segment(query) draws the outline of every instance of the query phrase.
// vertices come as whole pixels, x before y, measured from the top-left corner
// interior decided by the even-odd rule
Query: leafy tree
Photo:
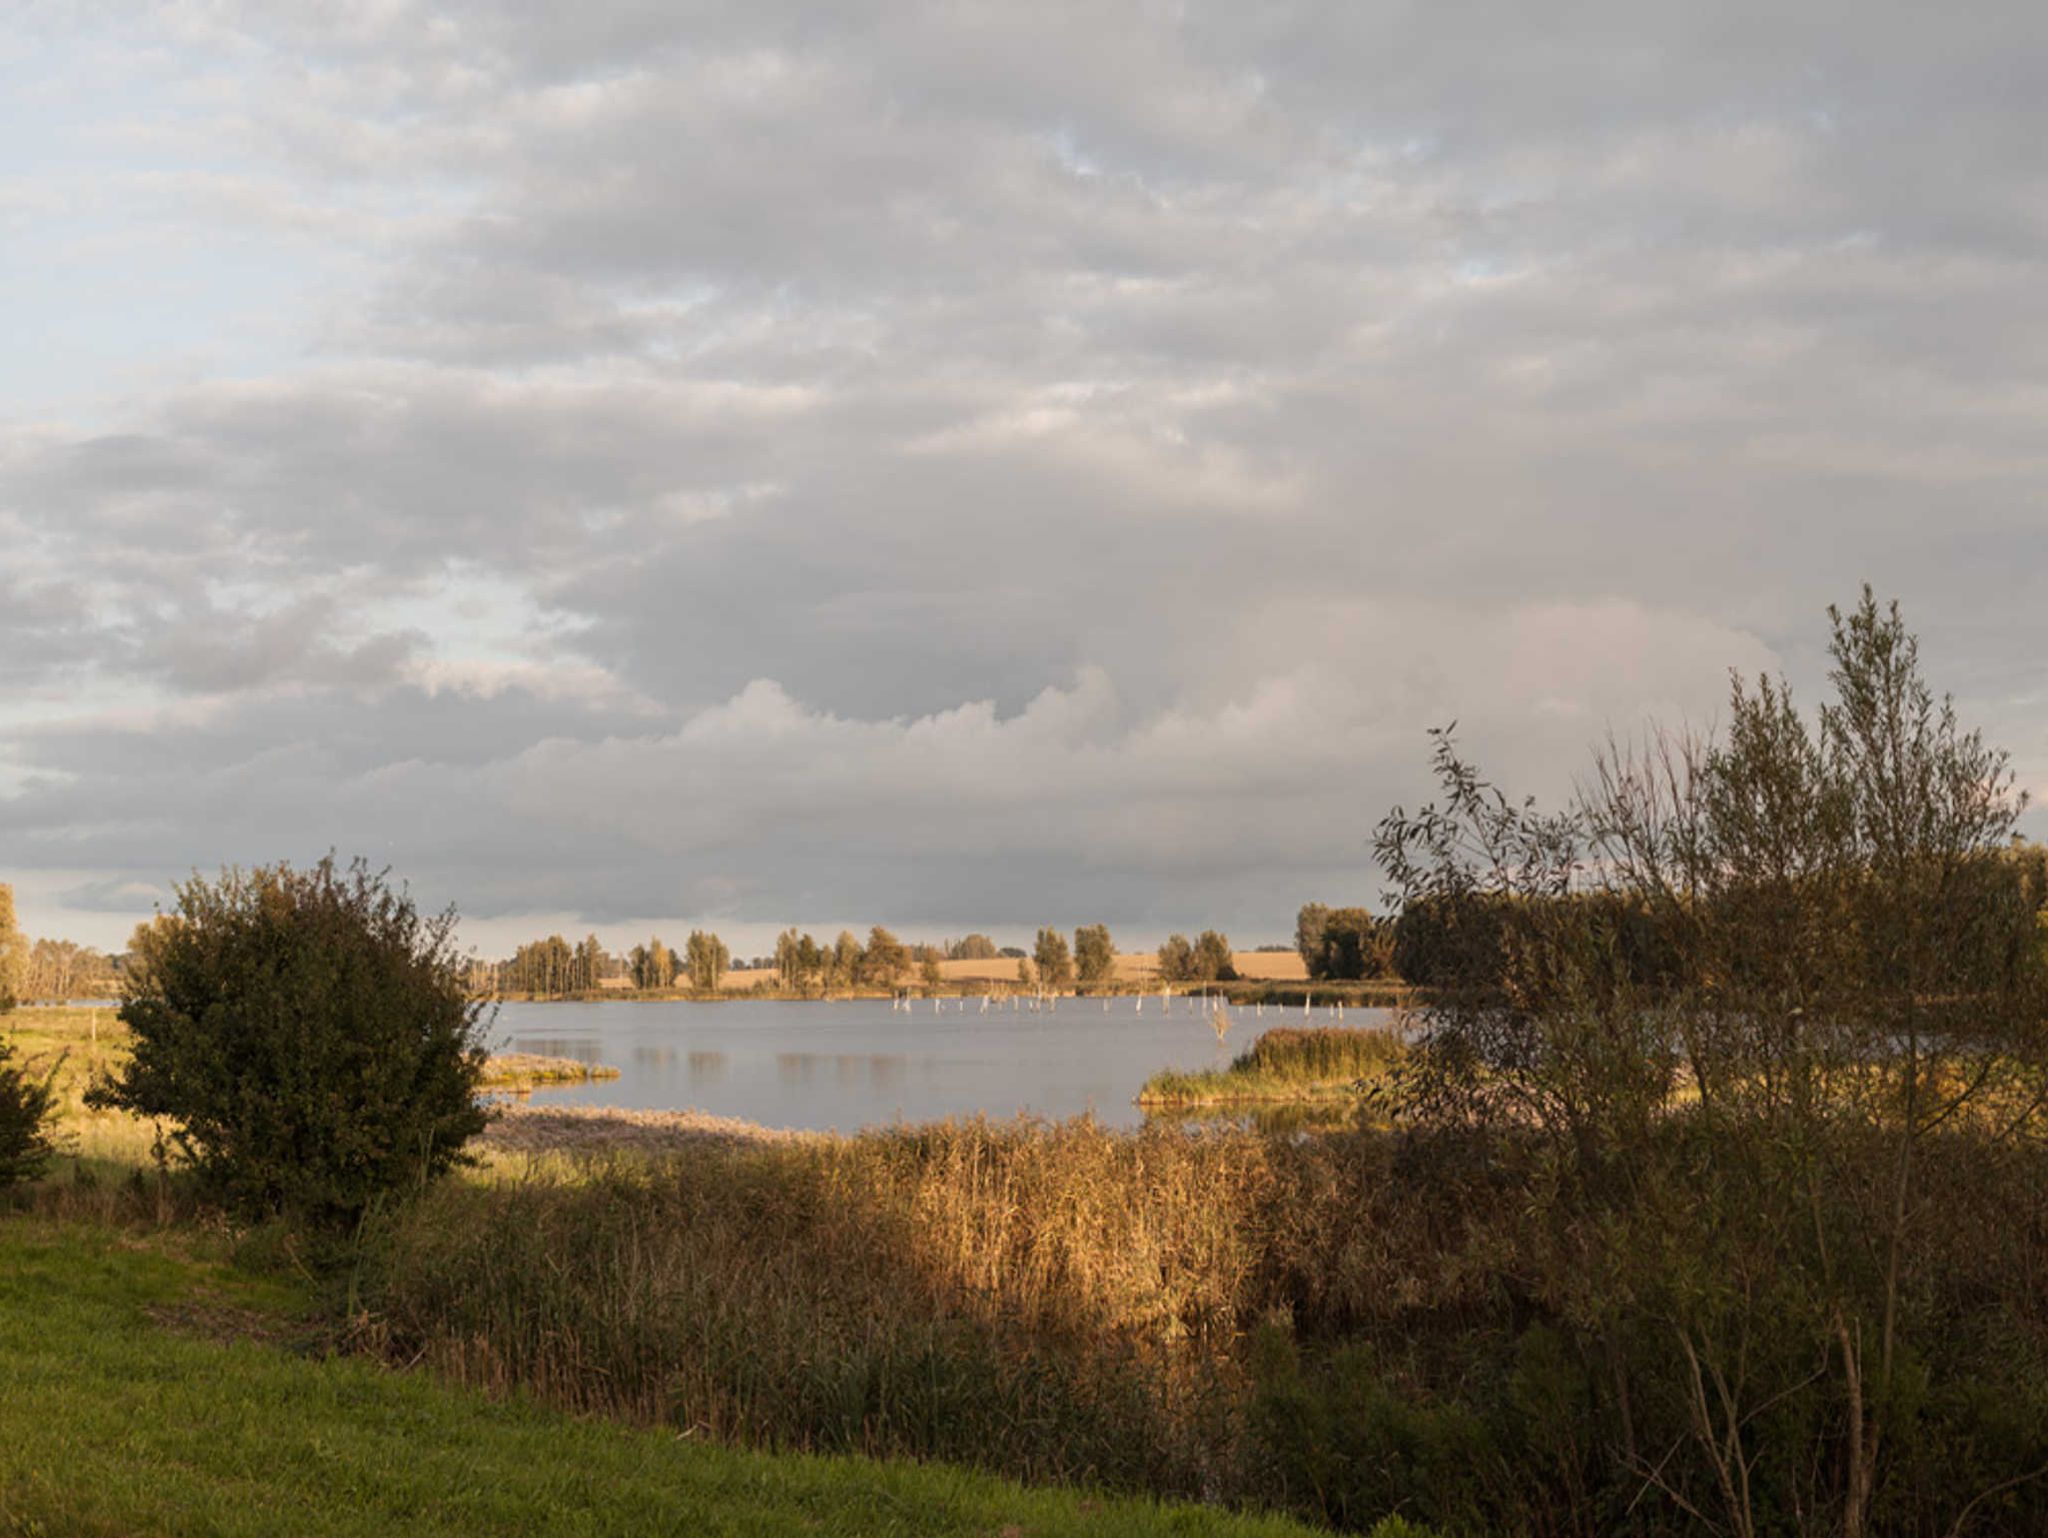
[[[1175,933],[1159,946],[1157,953],[1158,971],[1161,978],[1168,982],[1182,982],[1192,980],[1196,975],[1193,947],[1184,935]]]
[[[0,1039],[0,1189],[38,1174],[52,1152],[47,1129],[53,1102],[53,1071],[38,1080],[16,1061],[12,1044]],[[23,991],[27,948],[17,924],[11,885],[0,884],[0,1015],[15,1008]]]
[[[949,958],[955,960],[984,960],[995,959],[998,955],[998,949],[992,939],[985,934],[973,933],[949,946]]]
[[[894,987],[910,964],[909,951],[890,930],[878,925],[872,927],[860,964],[860,976],[871,985]]]
[[[1041,987],[1054,992],[1061,991],[1072,982],[1074,973],[1073,962],[1064,936],[1056,929],[1045,927],[1038,931],[1033,954],[1034,969]]]
[[[1320,979],[1325,975],[1320,969],[1325,963],[1324,936],[1330,912],[1325,904],[1312,902],[1302,905],[1297,916],[1295,946],[1311,979]]]
[[[573,966],[574,988],[579,991],[592,991],[598,988],[606,970],[608,959],[596,934],[590,934],[576,947]]]
[[[1192,979],[1199,981],[1227,981],[1236,979],[1232,950],[1227,937],[1213,930],[1205,930],[1197,939],[1192,948]]]
[[[169,919],[138,934],[144,950],[119,1012],[133,1036],[133,1054],[117,1075],[92,1087],[89,1102],[175,1123],[172,1145],[223,1198],[243,1212],[281,1212],[344,1223],[464,1161],[464,1145],[488,1120],[475,1095],[485,1055],[483,1005],[469,997],[453,942],[455,914],[422,918],[411,899],[359,860],[341,870],[331,856],[306,871],[283,864],[183,883]]]
[[[635,987],[644,990],[660,990],[672,987],[678,970],[677,958],[659,937],[651,937],[644,945],[636,945],[629,957],[629,971]]]
[[[1077,928],[1074,939],[1074,960],[1079,981],[1084,985],[1094,986],[1109,982],[1114,977],[1116,956],[1110,932],[1105,924]]]
[[[1034,989],[1037,985],[1037,978],[1030,957],[1020,953],[1016,960],[1016,977],[1019,987],[1023,989]]]
[[[842,930],[834,944],[829,966],[830,982],[836,987],[850,987],[860,981],[864,958],[860,941],[851,931]]]
[[[1392,930],[1364,908],[1321,909],[1314,926],[1316,948],[1308,970],[1312,979],[1353,980],[1384,976],[1392,969],[1394,941]]]
[[[935,951],[928,949],[920,962],[921,981],[927,995],[935,995],[941,990],[944,980],[939,957]]]
[[[773,960],[781,987],[791,991],[802,991],[815,967],[817,948],[815,942],[792,927],[778,935]]]
[[[728,949],[715,933],[693,930],[686,941],[685,961],[693,990],[699,993],[717,992],[725,973],[730,967],[731,957]]]
[[[998,953],[999,957],[1003,959],[1016,959],[1028,957],[1028,952],[1019,947],[1013,946],[1003,946]]]
[[[39,1174],[53,1152],[48,1130],[54,1101],[54,1066],[40,1078],[32,1076],[24,1065],[18,1062],[12,1044],[0,1039],[0,1190]]]
[[[10,884],[0,883],[0,1014],[12,1010],[20,1001],[24,990],[27,949],[24,937],[17,924],[13,889]]]

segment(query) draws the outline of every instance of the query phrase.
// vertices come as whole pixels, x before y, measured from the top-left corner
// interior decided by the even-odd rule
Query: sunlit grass
[[[1225,1069],[1192,1072],[1165,1070],[1148,1080],[1137,1097],[1139,1105],[1162,1107],[1339,1099],[1352,1097],[1385,1080],[1407,1051],[1399,1035],[1385,1028],[1281,1027],[1265,1033]]]
[[[207,1245],[182,1231],[156,1237],[18,1218],[0,1220],[0,1532],[29,1534],[336,1535],[521,1533],[778,1535],[787,1533],[940,1535],[1063,1534],[1289,1535],[1310,1531],[1291,1522],[1063,1490],[1034,1490],[956,1468],[737,1451],[554,1412],[523,1398],[495,1401],[418,1373],[393,1372],[366,1358],[324,1356],[302,1292],[195,1256]]]

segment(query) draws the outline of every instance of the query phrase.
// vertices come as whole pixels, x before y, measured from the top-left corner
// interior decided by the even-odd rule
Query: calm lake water
[[[1148,1076],[1163,1068],[1196,1069],[1221,1066],[1270,1026],[1304,1024],[1300,1009],[1235,1010],[1227,1043],[1220,1048],[1205,1012],[1179,999],[1166,1012],[1154,996],[1137,1009],[1132,999],[1060,1000],[1057,1010],[980,1009],[980,1001],[916,1001],[910,1014],[892,1009],[887,999],[828,1002],[633,1002],[505,1004],[491,1033],[494,1049],[562,1056],[617,1067],[621,1078],[536,1092],[535,1103],[698,1110],[782,1128],[847,1131],[900,1121],[916,1123],[979,1113],[1063,1118],[1091,1111],[1106,1125],[1135,1126],[1142,1118],[1131,1101]],[[1387,1020],[1387,1011],[1352,1009],[1343,1022],[1363,1026]],[[1336,1023],[1318,1008],[1313,1024]]]

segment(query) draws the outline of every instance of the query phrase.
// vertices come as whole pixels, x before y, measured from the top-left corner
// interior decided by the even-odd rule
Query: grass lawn
[[[176,1231],[157,1237],[15,1215],[0,1217],[0,1535],[252,1534],[901,1534],[1014,1538],[1058,1534],[1301,1535],[1311,1531],[1290,1522],[1021,1486],[952,1468],[738,1452],[487,1398],[359,1358],[326,1356],[309,1345],[303,1299],[292,1289],[195,1256],[204,1239]]]

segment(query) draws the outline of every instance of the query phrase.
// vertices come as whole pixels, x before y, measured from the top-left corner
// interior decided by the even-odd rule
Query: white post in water
[[[1305,993],[1303,1011],[1305,1019],[1310,1013],[1312,998],[1312,991]]]

